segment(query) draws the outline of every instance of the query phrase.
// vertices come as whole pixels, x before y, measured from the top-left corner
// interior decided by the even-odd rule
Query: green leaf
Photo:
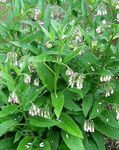
[[[25,150],[26,148],[27,143],[28,143],[32,142],[32,138],[29,136],[25,136],[20,142],[17,148],[17,150]]]
[[[13,144],[13,138],[9,137],[11,138],[8,138],[0,140],[0,150],[16,150],[17,145],[15,144]]]
[[[95,100],[92,110],[92,111],[90,115],[90,119],[96,118],[96,117],[100,115],[100,114],[103,110],[104,108],[104,104],[102,103],[101,105],[98,100]]]
[[[95,132],[91,134],[93,138],[97,145],[98,149],[99,150],[105,150],[105,144],[104,139],[100,133],[95,131]]]
[[[44,146],[41,148],[39,149],[43,150],[51,150],[51,147],[48,141],[46,140],[45,139]]]
[[[91,109],[93,102],[93,97],[90,93],[90,95],[86,95],[83,100],[82,107],[83,112],[85,116],[86,117]]]
[[[29,121],[32,126],[37,127],[51,127],[57,125],[58,125],[59,122],[58,122],[54,120],[42,117],[32,117],[34,118],[29,118]]]
[[[69,91],[77,94],[81,96],[82,99],[83,97],[83,92],[81,90],[74,87],[75,88],[68,88]]]
[[[47,6],[44,12],[44,19],[43,17],[44,22],[44,26],[47,30],[50,29],[50,16],[51,18],[50,10],[50,6]]]
[[[14,143],[18,141],[21,137],[22,135],[19,130],[18,130],[15,135],[14,142]]]
[[[106,124],[99,119],[96,119],[95,122],[95,126],[96,130],[108,137],[119,140],[119,130],[116,128],[110,126]]]
[[[73,136],[63,131],[62,131],[61,135],[62,133],[62,137],[65,143],[69,148],[69,149],[74,150],[79,150],[80,147],[80,150],[85,150],[82,140],[78,137]]]
[[[0,91],[0,103],[7,103],[8,101],[8,99],[5,93],[1,90]]]
[[[59,92],[61,93],[56,94],[58,95],[54,94],[51,95],[52,103],[54,107],[54,111],[58,119],[63,108],[64,102],[64,97],[63,93]]]
[[[45,62],[50,62],[54,60],[53,56],[49,55],[45,53],[42,54],[38,56],[35,56],[29,57],[28,62],[38,63]]]
[[[18,106],[14,105],[9,105],[11,106],[5,106],[3,110],[1,111],[0,112],[0,118],[5,117],[12,114],[17,110]]]
[[[119,104],[119,91],[118,92],[114,92],[114,94],[110,95],[111,96],[106,98],[105,96],[104,100],[109,103],[115,104]]]
[[[43,85],[47,85],[47,88],[51,91],[55,90],[54,89],[54,83],[53,85],[54,81],[54,75],[50,67],[42,63],[41,63],[37,65],[36,66],[36,70],[39,76],[39,77],[41,80],[43,84]]]
[[[60,117],[61,122],[57,125],[58,127],[66,131],[72,135],[78,137],[83,138],[82,132],[81,131],[75,122],[71,117],[66,114],[62,113]]]
[[[75,103],[75,102],[69,99],[65,98],[64,105],[64,107],[68,109],[68,110],[75,111],[81,111],[81,108],[76,104]]]
[[[12,120],[8,120],[3,122],[0,124],[0,136],[4,135],[6,132],[14,130],[14,129],[18,124],[16,121]]]
[[[74,58],[79,55],[80,48],[76,49],[76,50],[71,52],[65,57],[63,62],[66,63],[67,63]]]
[[[99,117],[104,123],[116,128],[119,128],[119,123],[116,119],[116,116],[115,115],[112,111],[106,110],[102,112],[99,116]]]

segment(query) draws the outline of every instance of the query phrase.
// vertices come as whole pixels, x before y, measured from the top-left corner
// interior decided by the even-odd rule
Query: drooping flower
[[[42,142],[39,144],[39,148],[40,146],[41,148],[44,147],[44,142]]]
[[[109,82],[112,78],[112,76],[107,76],[109,75],[105,76],[101,76],[100,78],[100,82]]]
[[[37,106],[33,104],[32,105],[29,111],[29,115],[34,116],[40,116],[46,118],[50,118],[50,112],[44,108],[40,108]]]
[[[19,104],[19,101],[17,96],[14,90],[10,96],[9,95],[8,101],[9,103],[18,104]]]
[[[106,90],[105,97],[109,97],[110,96],[114,93],[114,89],[111,87],[107,89]]]
[[[27,74],[25,74],[24,81],[25,82],[23,83],[30,84],[31,80],[31,76],[30,76]]]
[[[93,120],[86,120],[84,123],[84,131],[87,132],[94,132],[95,128],[94,130],[94,124]]]
[[[99,25],[96,29],[96,31],[99,35],[102,31],[102,30],[100,26]]]
[[[119,107],[117,107],[116,110],[116,119],[119,120]]]
[[[34,11],[34,20],[37,20],[40,13],[40,10],[36,8]]]
[[[34,81],[34,85],[37,86],[39,86],[39,79],[37,77]]]
[[[117,22],[119,22],[119,12],[117,15]]]

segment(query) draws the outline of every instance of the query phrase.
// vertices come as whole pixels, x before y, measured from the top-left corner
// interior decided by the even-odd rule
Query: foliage
[[[4,149],[19,150],[23,150],[27,149],[32,150],[69,150],[105,150],[105,136],[119,141],[119,53],[119,2],[115,0],[29,0],[1,0],[0,5],[2,10],[0,14],[0,100],[0,148]]]

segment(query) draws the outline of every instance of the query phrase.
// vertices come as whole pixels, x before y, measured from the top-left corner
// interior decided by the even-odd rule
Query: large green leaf
[[[116,128],[119,128],[119,123],[116,119],[116,113],[115,115],[112,111],[106,110],[102,112],[99,116],[100,119],[106,124]]]
[[[64,59],[64,63],[67,63],[77,56],[79,55],[80,48],[76,49],[76,50],[69,53]]]
[[[32,126],[37,127],[51,127],[57,125],[58,125],[58,121],[52,120],[53,119],[49,119],[42,117],[32,117],[34,118],[29,118],[29,121]]]
[[[92,133],[92,136],[97,145],[98,149],[99,150],[105,150],[106,149],[105,146],[104,138],[103,137],[100,133],[95,131],[96,132]]]
[[[90,119],[96,118],[96,117],[100,115],[100,114],[104,109],[104,104],[99,102],[98,100],[95,100],[94,105],[93,103],[92,111],[90,115]]]
[[[83,138],[82,132],[81,131],[75,122],[71,117],[64,113],[62,113],[60,117],[60,122],[57,126],[62,129],[66,131],[72,135],[78,137]]]
[[[9,106],[3,107],[5,108],[1,111],[0,112],[0,118],[13,114],[18,108],[19,107],[15,105],[11,105]]]
[[[27,143],[28,143],[32,142],[32,138],[29,136],[25,136],[20,142],[17,148],[17,150],[25,150],[26,148]]]
[[[75,111],[81,111],[81,108],[72,100],[65,98],[64,105],[64,107],[68,109],[68,110]]]
[[[61,112],[64,104],[64,97],[63,93],[59,92],[61,93],[56,94],[58,95],[54,94],[51,95],[52,103],[54,107],[54,111],[58,119],[59,117]]]
[[[18,124],[19,123],[14,120],[8,120],[3,122],[0,124],[0,136],[1,136],[8,132],[9,131],[15,130],[14,129]]]
[[[41,79],[42,83],[44,84],[42,85],[47,85],[47,88],[51,91],[55,90],[54,89],[54,83],[53,85],[54,81],[54,75],[52,71],[51,72],[51,68],[49,68],[49,66],[44,65],[46,64],[40,63],[36,65],[36,69],[40,79]]]
[[[109,103],[115,104],[119,104],[119,91],[115,92],[113,92],[115,93],[110,96],[111,97],[104,98],[105,101]]]
[[[111,138],[119,140],[119,130],[116,128],[110,126],[106,124],[99,119],[96,119],[95,122],[95,126],[96,130],[100,132],[106,136],[108,137],[112,137]]]
[[[90,111],[93,103],[93,96],[91,95],[86,95],[83,100],[82,107],[83,112],[85,116],[87,116],[89,111]]]
[[[9,137],[11,138],[8,138],[0,140],[0,150],[16,150],[17,144],[13,144],[13,138]]]
[[[69,149],[74,150],[79,150],[80,149],[81,150],[85,150],[82,140],[78,137],[76,137],[67,133],[63,131],[62,132],[62,137],[65,143],[69,148]]]

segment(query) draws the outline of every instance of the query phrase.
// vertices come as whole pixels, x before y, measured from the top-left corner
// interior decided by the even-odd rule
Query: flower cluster
[[[96,31],[99,35],[102,31],[101,26],[99,26],[96,28]]]
[[[34,85],[37,86],[39,86],[39,79],[37,77],[34,81]]]
[[[40,13],[40,10],[36,9],[35,8],[35,12],[33,13],[35,13],[34,18],[35,21],[38,20],[38,17]]]
[[[73,70],[69,68],[66,70],[66,75],[69,76],[69,82],[68,80],[69,84],[69,87],[70,85],[73,89],[74,85],[76,85],[77,89],[82,89],[83,87],[84,78],[84,74],[80,74],[76,72],[73,72]]]
[[[50,41],[47,41],[45,44],[46,47],[48,48],[52,48],[52,45]]]
[[[11,61],[11,65],[17,66],[18,64],[17,57],[17,53],[15,52],[8,52],[7,55],[7,57],[5,61],[6,63],[10,60]]]
[[[86,120],[84,123],[84,131],[87,132],[94,132],[94,124],[93,120]]]
[[[107,89],[106,90],[105,97],[108,97],[114,93],[114,89],[111,87]]]
[[[30,76],[27,74],[25,74],[24,81],[25,84],[30,84],[31,80],[31,76]]]
[[[103,16],[107,14],[107,11],[105,7],[103,6],[99,6],[101,7],[97,9],[97,16]]]
[[[61,7],[54,5],[55,6],[51,6],[51,18],[58,21],[62,21],[63,17],[64,19],[65,13],[65,12]]]
[[[28,68],[31,73],[35,72],[35,68],[33,64],[34,63],[30,63],[28,66]]]
[[[110,76],[101,76],[100,78],[100,82],[108,82],[113,78]]]
[[[17,96],[14,90],[10,96],[9,95],[8,101],[9,103],[18,104],[19,104],[19,101]]]
[[[80,27],[78,27],[74,30],[73,35],[73,37],[72,44],[75,45],[83,41],[83,37],[81,31],[80,32]]]
[[[46,118],[50,118],[50,114],[49,111],[45,110],[47,109],[37,107],[36,105],[32,104],[32,105],[29,111],[29,115],[34,116],[41,116]]]

